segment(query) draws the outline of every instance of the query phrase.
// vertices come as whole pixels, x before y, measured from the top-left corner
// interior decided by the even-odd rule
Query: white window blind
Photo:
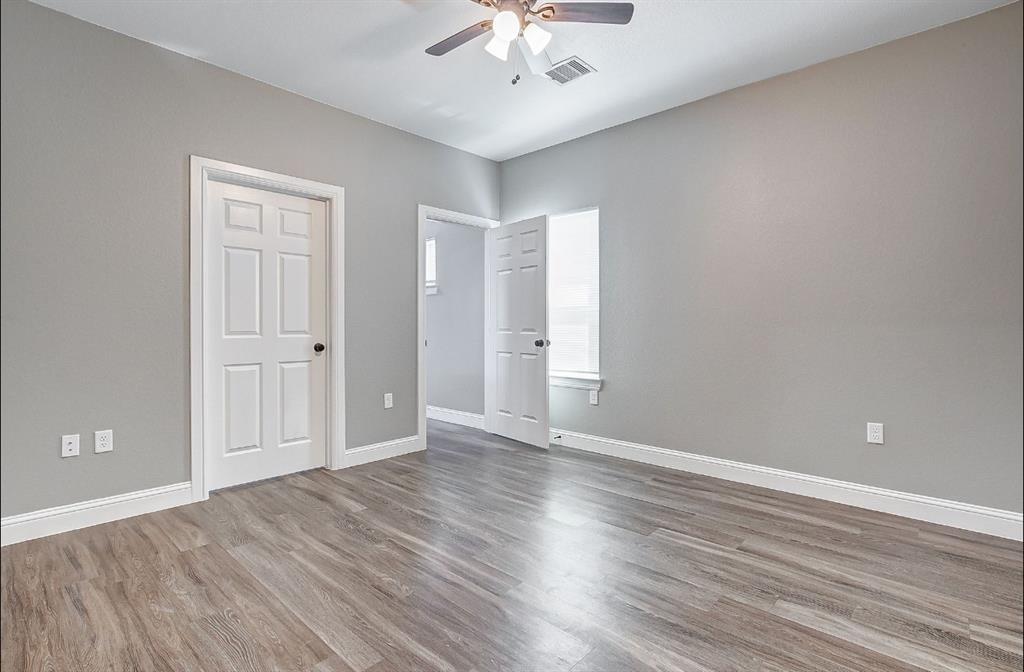
[[[427,287],[436,287],[437,283],[436,266],[436,239],[431,238],[425,240],[425,283]]]
[[[553,375],[599,377],[599,214],[597,209],[554,216],[549,219],[548,245],[549,325],[550,336],[549,369]]]

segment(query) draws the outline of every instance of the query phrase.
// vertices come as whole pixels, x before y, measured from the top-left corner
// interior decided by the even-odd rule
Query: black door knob
[[[319,353],[323,352],[325,349],[325,345],[319,342],[314,345],[313,350],[314,348],[314,352]]]
[[[533,344],[537,347],[544,347],[545,345],[545,340],[543,339],[536,339]]]

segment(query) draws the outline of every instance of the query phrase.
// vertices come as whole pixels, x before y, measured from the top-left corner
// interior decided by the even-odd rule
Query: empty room
[[[618,672],[1021,671],[1024,609],[1024,32],[1021,0],[1,0],[2,342],[0,650],[2,671]]]

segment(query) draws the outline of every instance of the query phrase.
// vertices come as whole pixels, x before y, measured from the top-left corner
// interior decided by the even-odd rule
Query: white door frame
[[[327,205],[328,310],[326,466],[337,470],[345,465],[344,285],[344,188],[336,186],[192,155],[190,159],[190,406],[191,484],[193,501],[205,500],[210,496],[205,474],[204,416],[204,311],[203,300],[206,283],[203,257],[207,194],[207,185],[211,180],[324,201]]]
[[[427,220],[472,226],[484,229],[496,228],[500,225],[500,221],[420,204],[418,208],[418,251],[417,274],[417,332],[418,340],[417,375],[418,435],[426,448],[426,403],[425,330],[425,228]],[[489,262],[485,262],[485,289],[488,279]],[[490,299],[485,290],[485,317],[487,313],[487,306]],[[481,324],[481,329],[485,328],[486,324]]]

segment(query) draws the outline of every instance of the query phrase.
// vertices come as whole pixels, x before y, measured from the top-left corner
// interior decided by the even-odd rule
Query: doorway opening
[[[496,221],[421,206],[419,221],[419,363],[420,436],[426,437],[426,418],[472,427],[547,449],[551,434],[550,407],[555,402],[563,406],[598,405],[602,381],[598,352],[600,340],[599,215],[595,207],[499,225]]]
[[[484,429],[484,335],[486,300],[485,253],[486,232],[498,226],[498,221],[423,205],[419,207],[418,378],[419,434],[426,437],[426,417]]]

